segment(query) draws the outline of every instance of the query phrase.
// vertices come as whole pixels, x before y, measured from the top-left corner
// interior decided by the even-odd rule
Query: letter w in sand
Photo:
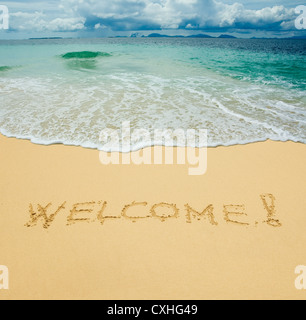
[[[0,30],[2,29],[6,30],[9,29],[9,12],[8,7],[4,5],[0,5]]]
[[[52,203],[50,203],[46,206],[44,207],[39,204],[38,203],[37,209],[38,207],[38,213],[34,211],[33,205],[31,203],[29,206],[30,220],[26,225],[27,227],[31,227],[36,226],[40,218],[44,220],[43,227],[46,229],[50,227],[55,218],[62,209],[65,209],[66,202],[63,203],[63,204],[58,207],[56,211],[48,216],[47,213],[48,209],[52,206]]]

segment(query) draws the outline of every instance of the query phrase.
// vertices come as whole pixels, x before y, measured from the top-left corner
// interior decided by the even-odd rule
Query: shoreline
[[[61,142],[52,142],[48,143],[36,142],[31,138],[18,137],[7,134],[4,134],[0,129],[0,137],[8,139],[24,141],[29,142],[34,145],[45,147],[54,146],[62,146],[80,148],[88,150],[92,150],[100,152],[109,153],[116,153],[125,154],[138,152],[147,149],[152,149],[156,147],[161,148],[172,148],[176,149],[181,148],[201,149],[205,148],[209,149],[228,148],[243,146],[247,146],[256,144],[261,143],[265,143],[269,142],[276,143],[290,143],[297,144],[306,145],[306,143],[299,141],[294,141],[289,139],[285,140],[274,140],[269,138],[262,140],[258,140],[250,142],[233,143],[226,145],[219,145],[204,147],[199,147],[181,146],[175,145],[170,147],[163,145],[157,144],[133,149],[129,151],[109,151],[101,150],[96,147],[90,147],[82,145],[70,144],[65,143]]]
[[[306,292],[295,288],[295,267],[305,263],[306,191],[306,145],[300,143],[267,141],[240,146],[208,148],[208,170],[204,176],[188,176],[188,165],[115,165],[103,166],[99,161],[99,152],[95,150],[63,145],[41,146],[28,141],[0,136],[0,192],[1,196],[0,207],[0,264],[8,267],[10,274],[10,290],[0,290],[0,299],[210,299],[306,299]]]

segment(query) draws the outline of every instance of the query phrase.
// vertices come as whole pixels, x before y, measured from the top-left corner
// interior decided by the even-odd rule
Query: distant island
[[[218,39],[258,39],[262,40],[267,39],[265,40],[271,39],[269,40],[274,39],[293,40],[297,40],[306,39],[306,35],[302,36],[296,36],[284,38],[276,38],[278,37],[272,38],[266,38],[262,37],[262,38],[257,37],[249,38],[238,38],[234,36],[225,34],[223,34],[217,37],[215,37],[205,34],[199,34],[186,36],[178,35],[171,36],[169,35],[164,35],[156,33],[152,33],[147,36],[143,36],[141,37],[154,38],[189,38]]]
[[[306,35],[301,36],[297,36],[282,38],[275,37],[273,38],[258,37],[246,38],[239,38],[235,36],[226,34],[221,34],[220,36],[216,37],[205,34],[198,34],[185,36],[181,35],[168,35],[156,33],[153,33],[146,36],[139,33],[134,33],[129,36],[121,36],[123,35],[111,36],[107,38],[181,38],[188,39],[192,38],[199,39],[247,39],[255,40],[253,39],[260,40],[302,40],[306,39]],[[51,37],[42,37],[40,38],[30,38],[27,40],[56,40],[75,39],[73,38]]]
[[[29,38],[29,40],[61,40],[65,38],[60,37],[43,37],[41,38]]]
[[[217,38],[228,39],[237,39],[237,37],[230,35],[223,35],[225,34],[221,35]]]
[[[237,37],[229,35],[224,35],[226,34],[221,35],[218,37],[214,37],[209,35],[203,34],[199,34],[186,36],[178,35],[172,36],[168,35],[164,35],[156,33],[151,33],[153,34],[149,34],[147,37],[150,38],[208,38],[215,39],[213,38],[232,39],[237,39]],[[145,37],[147,36],[144,36],[141,37]],[[132,36],[133,38],[133,35]]]

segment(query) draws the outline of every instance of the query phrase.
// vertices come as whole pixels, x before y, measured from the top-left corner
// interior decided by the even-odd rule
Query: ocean
[[[99,140],[100,132],[107,128],[120,130],[123,122],[129,121],[132,129],[147,129],[152,135],[155,129],[208,129],[208,146],[213,147],[252,143],[269,139],[276,141],[290,141],[306,143],[306,40],[267,40],[161,38],[113,38],[109,39],[80,39],[46,40],[0,41],[0,132],[6,136],[30,140],[34,143],[48,145],[58,143],[110,151],[118,151],[110,146],[106,148]],[[139,137],[133,141],[129,151],[136,150],[161,143],[153,140],[148,142],[139,133]]]

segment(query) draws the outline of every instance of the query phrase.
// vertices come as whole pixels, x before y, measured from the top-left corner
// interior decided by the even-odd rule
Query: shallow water
[[[208,129],[208,146],[242,144],[269,139],[280,141],[306,142],[306,57],[306,40],[246,40],[212,39],[126,39],[0,41],[0,131],[7,136],[29,139],[36,143],[45,144],[60,143],[101,149],[105,151],[116,151],[116,146],[107,148],[99,142],[100,131],[106,128],[120,129],[123,121],[130,121],[132,129],[146,129],[153,133],[154,129]],[[160,141],[146,140],[140,133],[129,149],[133,150],[162,143]]]

